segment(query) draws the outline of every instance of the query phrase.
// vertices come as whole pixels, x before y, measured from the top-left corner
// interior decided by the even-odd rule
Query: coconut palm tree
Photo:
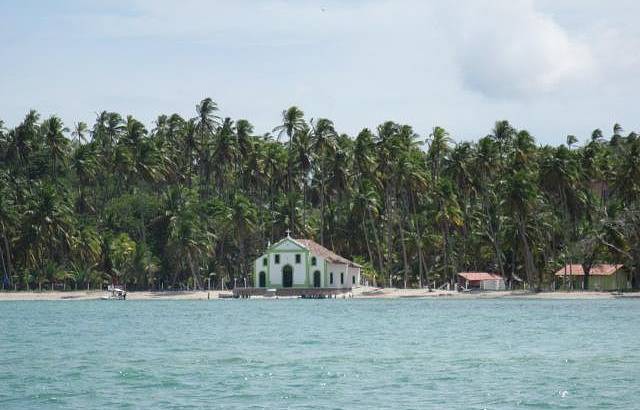
[[[10,285],[10,279],[13,275],[13,256],[11,243],[13,235],[17,231],[18,215],[16,211],[16,206],[7,188],[7,178],[4,173],[0,173],[0,263],[3,274],[3,288]]]
[[[62,134],[70,130],[64,126],[61,119],[55,115],[45,120],[42,125],[45,135],[45,143],[49,151],[51,163],[51,170],[52,180],[56,180],[58,168],[59,165],[65,165],[66,162],[69,140]]]
[[[321,217],[320,224],[320,242],[324,247],[325,241],[325,229],[326,203],[327,167],[329,158],[335,155],[337,147],[337,134],[334,128],[333,122],[327,119],[321,118],[315,121],[311,120],[312,130],[312,147],[318,159],[317,164],[317,171],[320,187],[320,213]]]
[[[289,198],[289,208],[291,213],[289,216],[290,225],[296,220],[295,209],[293,203],[294,199],[293,162],[293,137],[295,133],[303,130],[305,126],[304,117],[304,112],[295,106],[293,106],[282,112],[282,124],[274,128],[272,132],[278,132],[278,139],[284,134],[286,134],[288,138],[287,173],[287,179],[286,188]]]
[[[196,148],[198,153],[198,162],[200,181],[201,193],[204,197],[208,197],[210,192],[210,180],[212,171],[211,154],[214,134],[220,125],[220,117],[216,114],[219,110],[217,104],[210,98],[204,98],[196,107],[196,111],[197,115],[194,119]]]
[[[76,144],[79,145],[86,143],[87,139],[86,139],[88,132],[88,127],[86,123],[81,121],[74,124],[74,129],[72,133],[72,135],[75,139]]]
[[[38,187],[26,205],[25,216],[23,221],[22,236],[19,241],[20,247],[24,250],[25,266],[42,271],[46,263],[56,263],[60,261],[67,255],[71,248],[74,226],[73,214],[66,200],[57,191],[53,185],[45,184]]]
[[[216,176],[216,180],[217,194],[228,200],[230,195],[231,185],[229,179],[239,171],[239,152],[238,143],[235,132],[236,132],[233,121],[227,117],[223,122],[216,134],[211,156],[214,167],[213,171]]]

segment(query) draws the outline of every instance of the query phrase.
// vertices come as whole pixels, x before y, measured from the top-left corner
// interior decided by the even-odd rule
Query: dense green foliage
[[[249,278],[253,258],[290,228],[295,236],[313,238],[336,252],[366,263],[368,275],[380,285],[418,286],[449,281],[457,271],[477,270],[502,272],[516,283],[523,281],[539,289],[551,285],[553,272],[566,262],[581,263],[587,268],[596,262],[623,262],[633,274],[635,285],[640,271],[640,139],[633,132],[625,135],[617,124],[608,140],[597,129],[583,146],[575,147],[576,137],[568,136],[566,146],[538,146],[527,131],[514,129],[507,121],[497,122],[492,133],[473,142],[454,143],[445,130],[436,126],[427,137],[418,136],[410,126],[386,121],[373,132],[367,129],[352,137],[338,133],[329,119],[305,120],[303,112],[295,106],[283,112],[281,124],[271,134],[257,136],[248,120],[220,119],[216,103],[207,98],[198,105],[193,119],[161,115],[150,131],[135,118],[102,111],[91,128],[80,122],[69,131],[56,115],[42,121],[34,110],[15,128],[0,127],[0,268],[5,277],[4,285],[26,290],[38,287],[93,287],[115,282],[139,289],[204,287],[210,279],[215,286]]]

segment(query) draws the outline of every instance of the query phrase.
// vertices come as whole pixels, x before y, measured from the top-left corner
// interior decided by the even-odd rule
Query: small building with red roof
[[[627,273],[622,264],[597,264],[590,267],[588,281],[585,280],[585,270],[581,264],[568,264],[555,272],[556,284],[556,288],[585,290],[585,282],[588,282],[588,290],[601,291],[609,291],[630,289],[630,281]]]
[[[467,289],[494,290],[505,290],[506,286],[503,276],[495,273],[483,272],[460,272],[457,274],[458,286]]]

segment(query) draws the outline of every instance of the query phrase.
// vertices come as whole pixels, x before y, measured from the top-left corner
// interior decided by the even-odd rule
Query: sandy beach
[[[429,291],[425,289],[408,289],[361,287],[353,290],[353,299],[385,299],[418,298],[475,299],[490,299],[507,298],[530,299],[607,299],[640,297],[640,293],[634,293],[618,294],[610,292],[567,292],[563,291],[549,292],[505,291],[467,292],[459,292],[439,290]],[[10,291],[0,291],[0,301],[22,301],[41,300],[45,301],[86,300],[98,300],[107,293],[105,291],[91,291],[20,291],[16,292]],[[166,291],[162,292],[144,291],[131,291],[127,293],[127,300],[217,300],[225,296],[230,296],[232,292],[228,291],[211,290],[213,291]]]
[[[372,288],[363,287],[355,289],[353,293],[355,298],[434,298],[477,299],[517,298],[536,299],[611,299],[619,297],[635,297],[635,293],[621,295],[610,292],[581,292],[577,291],[571,292],[562,291],[550,292],[533,292],[520,290],[506,291],[493,291],[461,292],[441,290],[437,290],[429,291],[425,289]]]
[[[63,300],[93,300],[100,299],[108,293],[104,291],[91,290],[93,291],[30,291],[8,292],[4,291],[0,292],[0,301],[39,300]],[[217,299],[220,293],[228,293],[230,292],[212,291],[168,291],[162,292],[140,291],[127,292],[127,300],[198,300]]]

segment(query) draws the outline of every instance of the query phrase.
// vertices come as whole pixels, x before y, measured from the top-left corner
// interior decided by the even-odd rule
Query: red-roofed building
[[[592,266],[589,271],[588,290],[604,291],[615,290],[621,290],[630,288],[630,283],[627,273],[623,268],[623,264],[598,264]],[[578,264],[569,264],[560,269],[555,273],[557,288],[574,289],[585,289],[585,272],[582,265]]]
[[[499,274],[484,272],[460,272],[457,274],[458,280],[458,285],[463,288],[469,289],[494,290],[505,290],[505,282],[503,277]]]

